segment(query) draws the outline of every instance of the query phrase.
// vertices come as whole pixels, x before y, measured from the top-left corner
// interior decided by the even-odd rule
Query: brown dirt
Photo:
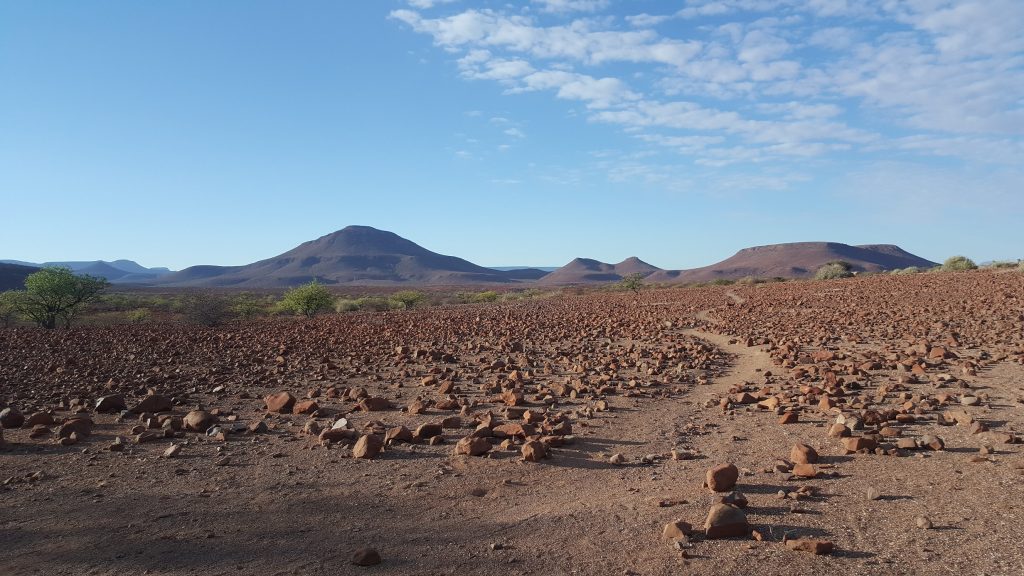
[[[52,438],[30,439],[26,428],[3,431],[9,448],[0,454],[0,574],[722,574],[1020,574],[1024,567],[1021,539],[1022,445],[995,443],[993,433],[1024,431],[1021,397],[1024,378],[1024,280],[1020,275],[972,273],[744,287],[666,290],[497,305],[248,324],[215,331],[173,326],[136,326],[51,333],[0,329],[0,399],[26,413],[50,407],[60,419],[104,393],[125,392],[131,406],[146,386],[176,398],[178,415],[192,407],[219,408],[246,423],[264,419],[272,429],[267,434],[229,435],[226,443],[188,432],[180,457],[159,457],[172,440],[130,445],[121,454],[105,450],[115,435],[126,437],[136,421],[95,414],[96,432],[78,445],[59,447]],[[348,447],[327,447],[299,432],[310,416],[264,416],[261,395],[284,388],[302,398],[307,389],[364,389],[405,406],[417,397],[444,398],[420,380],[429,373],[460,385],[456,398],[477,403],[469,412],[503,414],[493,395],[477,389],[496,380],[525,392],[532,411],[545,409],[538,397],[554,384],[581,380],[577,399],[558,395],[552,411],[572,421],[575,443],[552,448],[552,457],[534,465],[496,448],[488,458],[451,455],[455,441],[472,429],[446,430],[446,445],[397,444],[373,460],[354,460]],[[922,413],[914,424],[898,425],[908,437],[934,433],[945,439],[945,451],[905,451],[902,456],[848,455],[824,432],[836,415],[820,412],[800,387],[826,386],[831,377],[860,382],[875,411],[900,406],[901,362],[927,365],[918,382],[902,384]],[[726,461],[742,468],[738,488],[749,498],[748,518],[765,539],[695,540],[685,558],[659,537],[664,523],[681,517],[698,528],[715,497],[701,486],[705,469]],[[353,411],[356,401],[320,397],[323,424],[345,413],[358,431],[374,420],[413,426],[458,413],[431,409],[428,414]],[[770,469],[799,441],[817,448],[826,476],[798,482]],[[981,405],[964,408],[993,432],[973,435],[965,426],[939,426],[935,419],[966,393],[982,397]],[[800,411],[800,424],[780,425],[774,411],[722,401],[741,389]],[[835,553],[822,557],[786,549],[782,537],[822,537],[835,543]],[[905,350],[922,339],[947,345],[958,357],[926,361]],[[363,569],[349,563],[359,546],[375,546],[385,561]],[[530,376],[519,386],[509,383],[510,369],[485,368],[499,357]],[[806,484],[818,495],[798,501],[776,497]],[[879,368],[859,372],[846,366],[866,357],[878,359]],[[860,395],[832,396],[849,415]],[[695,459],[666,459],[672,448],[694,450]],[[416,349],[454,353],[449,361],[414,354]],[[971,461],[982,444],[993,446],[995,454]],[[931,531],[914,526],[919,514],[934,521]],[[953,403],[930,404],[942,392],[954,395]],[[835,351],[835,358],[809,361],[817,351]],[[609,402],[611,411],[590,413],[599,399]],[[624,454],[626,466],[608,464],[611,453]],[[877,501],[865,497],[869,486],[883,494]],[[941,384],[939,374],[956,374],[959,380]],[[650,465],[640,462],[648,454],[663,456]],[[880,386],[898,388],[876,399]]]

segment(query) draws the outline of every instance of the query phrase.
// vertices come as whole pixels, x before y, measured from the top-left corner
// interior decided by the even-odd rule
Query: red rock
[[[388,429],[385,435],[385,440],[388,443],[403,442],[412,442],[414,438],[412,433],[406,426],[397,426]]]
[[[799,422],[799,418],[798,413],[794,412],[786,412],[781,416],[779,420],[779,424],[791,424]]]
[[[521,406],[524,402],[524,398],[522,393],[517,392],[509,390],[504,392],[501,397],[503,402],[508,406]]]
[[[414,438],[419,441],[427,440],[443,433],[443,429],[441,425],[437,423],[428,423],[418,426],[414,434]]]
[[[285,391],[276,393],[265,396],[264,401],[268,411],[277,413],[286,414],[290,413],[297,399],[289,392]]]
[[[547,453],[546,447],[542,442],[535,440],[530,440],[523,444],[521,451],[523,459],[528,462],[537,462],[546,457]]]
[[[183,417],[182,422],[186,430],[198,432],[204,432],[217,422],[217,417],[205,411],[200,411],[196,410],[188,413]]]
[[[114,394],[98,398],[95,405],[96,412],[107,413],[119,412],[127,409],[127,405],[124,396],[120,394]]]
[[[743,511],[727,504],[715,504],[710,509],[704,524],[706,537],[711,539],[746,536],[750,535],[750,527]]]
[[[792,474],[795,476],[807,478],[812,478],[816,477],[818,473],[812,464],[802,463],[804,464],[796,464],[792,470]]]
[[[384,441],[381,436],[374,434],[367,434],[359,438],[352,450],[352,457],[362,459],[372,459],[380,453],[384,445]]]
[[[304,400],[295,402],[291,412],[294,414],[311,414],[317,411],[319,407],[316,401],[309,399],[311,400]]]
[[[352,564],[359,566],[371,566],[380,564],[382,560],[377,550],[367,547],[363,548],[357,549],[353,555],[352,560]]]
[[[20,428],[25,423],[25,417],[17,408],[11,407],[7,407],[0,411],[0,427],[8,429]]]
[[[732,464],[722,464],[709,469],[706,474],[706,483],[709,489],[715,492],[723,492],[731,490],[735,485],[739,475],[738,469]]]
[[[167,412],[173,410],[173,405],[170,399],[164,396],[156,394],[151,394],[146,396],[134,407],[132,411],[139,414],[148,412],[149,413]]]
[[[80,437],[89,436],[93,426],[92,420],[86,417],[75,417],[64,422],[58,429],[57,434],[58,438],[68,438],[73,432]]]
[[[848,437],[841,440],[845,449],[849,453],[853,453],[864,449],[869,450],[873,450],[877,447],[877,443],[874,439],[862,437]]]
[[[532,426],[516,423],[505,423],[493,427],[492,432],[494,436],[499,438],[512,437],[523,439],[530,435],[533,435],[534,430]]]
[[[845,425],[836,423],[830,426],[827,434],[829,437],[838,438],[846,437],[850,436],[851,432]]]
[[[48,426],[54,424],[55,422],[53,415],[48,412],[35,412],[27,418],[24,425],[29,426],[43,425]]]
[[[463,454],[473,456],[480,456],[490,451],[492,447],[491,443],[485,438],[468,436],[459,440],[455,447],[454,453],[458,455]]]
[[[814,539],[802,539],[791,539],[786,541],[787,548],[794,551],[810,552],[816,555],[830,554],[834,547],[832,542],[824,540]]]
[[[813,448],[805,444],[797,444],[792,447],[790,454],[790,461],[796,464],[810,464],[817,463],[818,459],[818,454]]]
[[[392,403],[385,398],[377,397],[368,397],[360,401],[359,405],[360,409],[366,412],[381,411],[387,410],[392,408]]]
[[[662,536],[664,538],[674,540],[683,540],[692,534],[693,530],[691,525],[683,520],[679,519],[668,523],[663,527]]]
[[[321,442],[335,442],[355,440],[358,436],[357,431],[341,428],[337,428],[333,429],[322,430],[318,437]]]

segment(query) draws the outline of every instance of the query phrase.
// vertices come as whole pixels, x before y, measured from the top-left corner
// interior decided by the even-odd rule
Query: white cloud
[[[531,0],[536,4],[542,4],[542,11],[555,13],[578,12],[594,12],[606,9],[609,4],[609,0]]]
[[[763,166],[779,161],[876,152],[1009,164],[1024,158],[1024,33],[1024,1],[1004,0],[687,0],[682,8],[670,14],[639,13],[619,18],[575,14],[605,9],[608,3],[567,0],[536,2],[544,17],[527,10],[473,8],[430,17],[413,10],[394,10],[391,15],[451,54],[463,78],[499,83],[507,94],[547,91],[560,99],[583,104],[567,113],[619,127],[641,145],[689,156],[695,164],[712,167],[746,163]],[[674,19],[687,19],[676,26],[658,26]]]
[[[525,138],[526,134],[521,130],[517,128],[513,127],[507,129],[503,131],[504,134],[515,138]]]
[[[429,9],[437,5],[447,4],[452,3],[458,0],[408,0],[408,4],[416,8],[423,9]]]

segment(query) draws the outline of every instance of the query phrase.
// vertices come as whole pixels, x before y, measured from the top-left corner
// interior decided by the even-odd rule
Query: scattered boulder
[[[132,411],[138,414],[145,413],[152,413],[167,412],[173,410],[173,405],[170,399],[164,396],[157,394],[149,394],[136,404]]]
[[[664,538],[679,541],[684,540],[692,534],[693,530],[691,525],[683,520],[679,519],[668,523],[663,527],[662,536]]]
[[[359,408],[363,411],[368,412],[383,411],[391,409],[393,406],[391,402],[385,398],[379,397],[368,397],[363,399],[359,403]]]
[[[16,407],[7,407],[0,411],[0,427],[8,429],[20,428],[25,423],[25,417]]]
[[[750,535],[750,527],[743,511],[735,507],[725,504],[715,504],[710,509],[704,524],[705,533],[707,538],[711,539],[746,536]]]
[[[292,414],[311,414],[317,411],[320,408],[315,400],[307,399],[308,400],[297,401],[292,408]]]
[[[709,489],[715,492],[723,492],[731,490],[736,484],[740,473],[734,464],[721,464],[708,470],[706,474],[706,484]]]
[[[523,444],[521,451],[524,461],[531,462],[538,462],[547,456],[546,446],[541,442],[536,440],[530,440]]]
[[[371,566],[379,564],[382,562],[381,556],[375,548],[365,547],[356,550],[352,558],[352,564],[359,566]]]
[[[801,538],[799,539],[790,539],[786,540],[786,545],[788,549],[795,551],[807,552],[819,555],[830,554],[833,550],[834,546],[832,542],[825,540]]]
[[[120,412],[127,409],[127,405],[124,396],[120,394],[115,394],[111,395],[108,395],[98,398],[95,405],[96,412],[105,413],[111,413]]]
[[[790,460],[796,464],[812,464],[818,462],[818,455],[814,448],[802,443],[793,446],[790,453]]]
[[[92,430],[93,424],[92,420],[86,417],[75,417],[64,422],[59,428],[57,432],[58,438],[67,438],[74,434],[78,437],[90,436]]]
[[[183,418],[182,422],[186,430],[196,432],[204,432],[212,426],[217,423],[218,418],[209,412],[199,410],[189,411]]]
[[[372,459],[380,453],[384,445],[384,441],[382,437],[376,434],[366,434],[359,438],[352,450],[352,457],[360,459]]]
[[[491,450],[492,446],[490,441],[485,438],[468,436],[459,440],[455,446],[454,453],[458,455],[482,456]]]
[[[287,390],[267,395],[264,399],[268,412],[286,414],[291,413],[292,409],[296,402],[296,398]]]

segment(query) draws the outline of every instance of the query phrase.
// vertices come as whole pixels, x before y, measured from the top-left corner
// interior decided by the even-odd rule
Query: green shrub
[[[849,264],[842,262],[831,262],[824,265],[817,270],[814,278],[817,280],[830,280],[834,279],[847,278],[853,275],[849,268]]]
[[[0,292],[0,326],[7,327],[11,326],[18,319],[18,314],[15,301],[17,297],[16,292],[12,291]]]
[[[889,272],[894,275],[899,275],[914,274],[919,273],[923,270],[916,266],[910,266],[910,267],[899,269],[895,269]]]
[[[742,285],[751,285],[765,283],[766,280],[752,276],[746,276],[737,280],[735,284]]]
[[[719,278],[709,282],[710,285],[717,286],[725,286],[732,285],[736,283],[736,281],[731,279]]]
[[[404,290],[393,294],[389,297],[391,308],[398,309],[410,309],[414,307],[425,300],[425,295],[421,292],[410,290]]]
[[[977,265],[970,259],[961,255],[949,257],[943,264],[941,269],[944,271],[962,271],[973,270],[977,268]]]
[[[340,298],[335,301],[335,311],[339,313],[353,312],[360,310],[360,303],[356,300],[345,298]]]
[[[208,327],[215,327],[223,324],[231,320],[233,316],[231,300],[225,296],[204,292],[191,294],[180,299],[180,310],[188,321]]]
[[[644,286],[644,274],[638,272],[638,273],[629,274],[621,278],[621,279],[618,283],[618,288],[622,290],[627,290],[637,292]]]
[[[288,290],[279,304],[282,309],[311,318],[318,313],[332,309],[334,302],[334,297],[326,287],[315,280],[307,284]]]
[[[489,303],[498,301],[503,296],[497,292],[492,290],[476,292],[466,292],[458,294],[458,301],[465,303]]]
[[[391,309],[391,304],[388,299],[380,297],[363,297],[356,300],[356,303],[360,310],[374,311],[379,312],[386,311]]]
[[[149,310],[149,308],[136,308],[136,309],[125,312],[124,317],[129,322],[133,324],[141,324],[144,322],[149,322],[153,315]]]
[[[251,294],[240,294],[233,299],[231,306],[231,312],[243,320],[249,320],[267,313],[267,306],[265,302]]]

